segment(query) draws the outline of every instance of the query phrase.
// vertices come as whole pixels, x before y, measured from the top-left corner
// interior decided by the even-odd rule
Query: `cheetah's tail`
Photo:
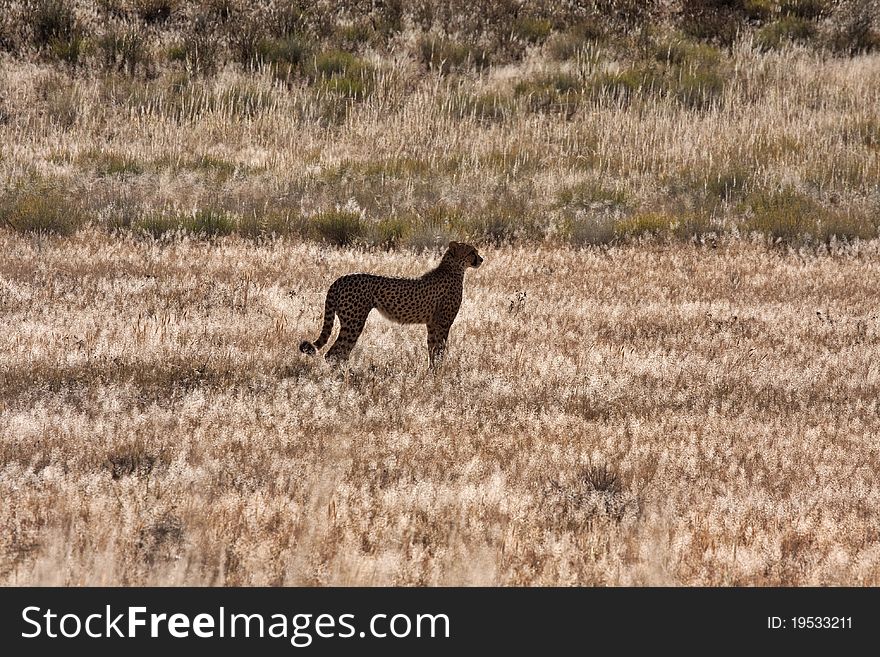
[[[332,332],[336,312],[336,289],[332,284],[326,296],[323,324],[321,334],[314,343],[308,341],[304,341],[299,345],[299,350],[306,355],[313,355],[327,343]]]

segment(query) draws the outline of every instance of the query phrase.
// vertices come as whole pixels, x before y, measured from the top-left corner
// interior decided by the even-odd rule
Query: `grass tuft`
[[[320,213],[310,219],[311,226],[320,239],[334,246],[340,247],[352,245],[360,239],[366,231],[365,224],[360,213],[338,209]]]
[[[56,181],[36,178],[18,182],[0,193],[0,225],[5,225],[20,233],[32,233],[65,236],[72,235],[86,223],[87,218],[80,205],[73,200],[78,196],[71,189]]]

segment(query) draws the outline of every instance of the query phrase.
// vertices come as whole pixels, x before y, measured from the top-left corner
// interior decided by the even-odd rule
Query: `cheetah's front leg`
[[[446,347],[448,335],[451,325],[451,323],[430,322],[427,326],[427,342],[430,365],[431,369],[442,360]]]

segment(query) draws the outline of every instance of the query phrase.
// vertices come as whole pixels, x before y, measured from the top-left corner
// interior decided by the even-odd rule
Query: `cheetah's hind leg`
[[[363,330],[367,317],[365,314],[362,318],[340,317],[341,326],[339,333],[335,342],[326,354],[325,358],[329,360],[343,361],[347,360]]]

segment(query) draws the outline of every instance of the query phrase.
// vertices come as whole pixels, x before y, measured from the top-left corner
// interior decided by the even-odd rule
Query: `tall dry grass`
[[[87,225],[160,234],[180,228],[199,233],[204,227],[200,212],[219,218],[208,231],[337,241],[339,212],[358,219],[353,232],[343,216],[344,241],[431,247],[453,236],[497,243],[512,240],[605,244],[652,231],[697,241],[707,234],[761,233],[771,241],[814,244],[875,238],[880,220],[880,54],[840,58],[798,46],[763,52],[746,39],[729,52],[672,37],[659,39],[637,60],[593,43],[561,63],[538,47],[518,63],[465,74],[441,76],[409,57],[365,54],[355,76],[287,83],[268,64],[252,72],[231,64],[208,78],[172,68],[152,78],[88,71],[69,72],[56,66],[5,57],[0,68],[0,127],[3,222],[21,231],[72,232]],[[46,220],[41,198],[65,208],[61,218]],[[368,87],[366,96],[351,95],[348,84]]]
[[[0,495],[0,584],[880,584],[877,508],[877,241],[880,222],[880,63],[878,26],[866,3],[726,3],[680,2],[575,4],[515,3],[333,3],[12,0],[0,19]],[[475,241],[488,260],[469,280],[443,372],[427,373],[423,330],[371,320],[349,367],[337,371],[300,356],[294,345],[317,332],[324,291],[335,276],[355,270],[414,275],[431,265],[448,239]]]
[[[0,296],[4,329],[0,334],[0,493],[0,579],[5,584],[880,584],[878,454],[878,255],[875,242],[831,256],[776,252],[744,241],[722,240],[715,248],[651,244],[603,249],[509,247],[484,249],[485,265],[467,275],[464,306],[452,331],[450,357],[438,375],[427,372],[423,328],[394,326],[372,316],[348,368],[335,370],[300,355],[294,345],[317,331],[324,291],[334,276],[355,269],[415,275],[436,260],[437,254],[333,249],[287,240],[157,241],[91,231],[49,240],[0,232]]]

